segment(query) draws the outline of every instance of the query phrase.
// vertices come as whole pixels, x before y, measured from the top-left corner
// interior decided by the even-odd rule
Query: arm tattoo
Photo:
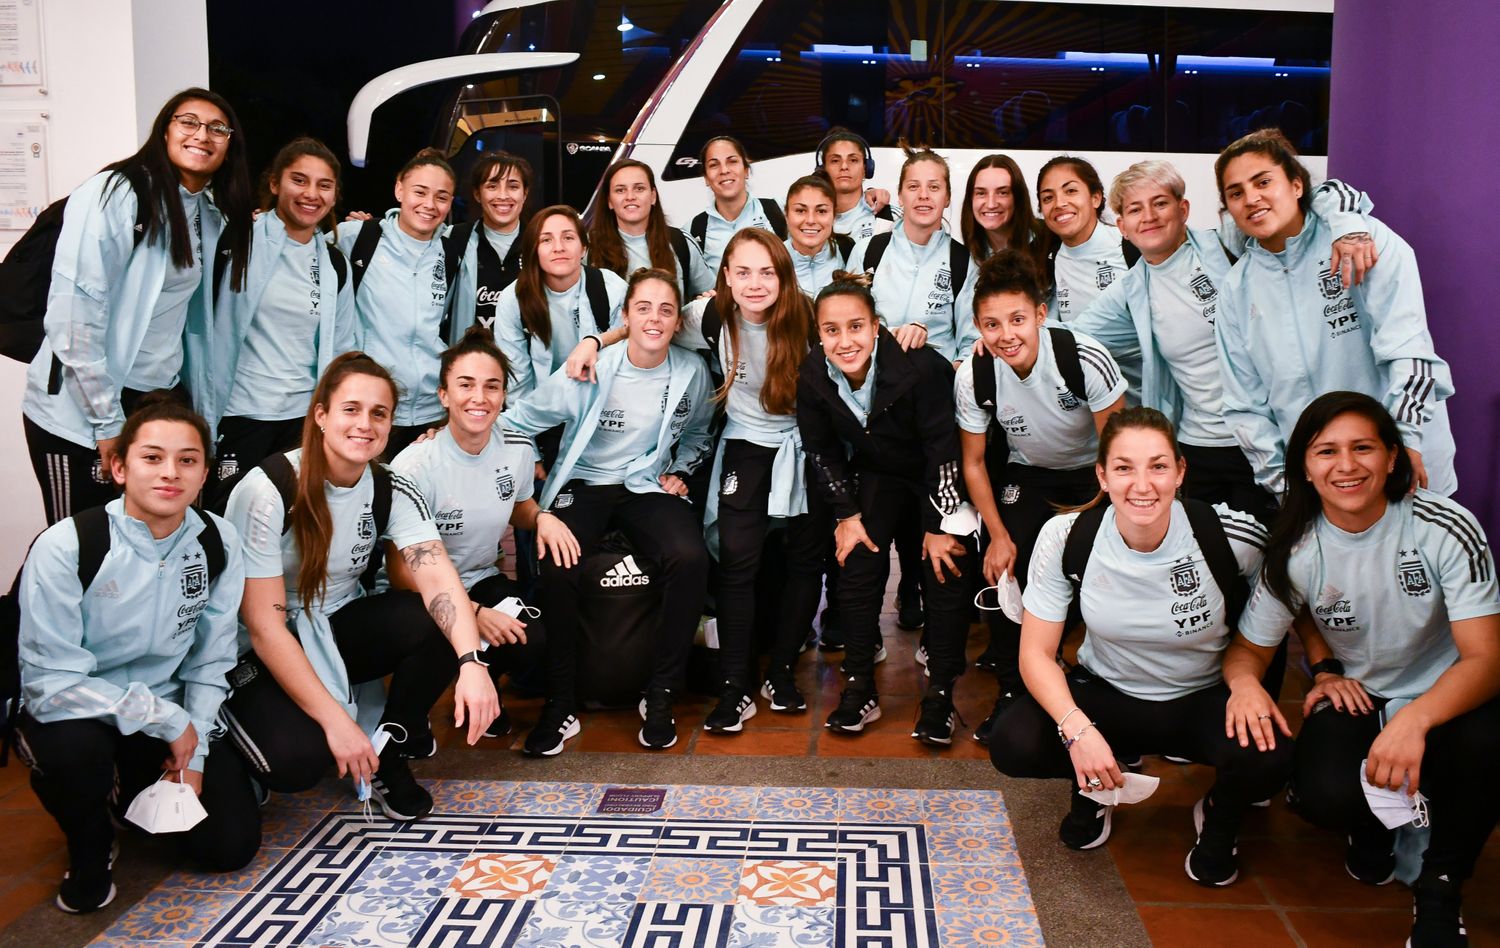
[[[440,541],[429,541],[409,546],[401,551],[404,560],[409,570],[414,572],[424,565],[429,563],[436,562],[443,553],[444,549]]]
[[[456,617],[456,608],[449,592],[443,592],[434,597],[428,606],[428,611],[439,628],[446,635],[450,633]]]
[[[286,606],[281,603],[272,604],[275,611],[286,612]]]

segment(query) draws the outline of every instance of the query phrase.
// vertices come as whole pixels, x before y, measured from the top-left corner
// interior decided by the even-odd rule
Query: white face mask
[[[974,598],[974,605],[982,611],[1002,611],[1005,616],[1013,622],[1021,623],[1023,611],[1022,593],[1018,583],[1006,570],[1002,572],[997,585],[984,587],[977,592]],[[985,595],[992,591],[996,594],[997,605],[988,605],[985,600]]]
[[[206,818],[207,814],[193,789],[185,783],[166,781],[164,776],[138,794],[127,809],[126,818],[149,833],[156,834],[181,832],[190,829]]]
[[[1083,791],[1089,799],[1103,805],[1116,805],[1137,803],[1149,798],[1159,786],[1160,778],[1126,771],[1123,775],[1123,786],[1112,790],[1087,790]]]
[[[1429,825],[1427,805],[1427,798],[1419,792],[1414,796],[1408,792],[1409,780],[1404,781],[1400,789],[1392,790],[1370,784],[1366,778],[1367,761],[1361,760],[1360,765],[1360,783],[1370,810],[1388,829],[1396,829],[1409,824],[1421,829]]]

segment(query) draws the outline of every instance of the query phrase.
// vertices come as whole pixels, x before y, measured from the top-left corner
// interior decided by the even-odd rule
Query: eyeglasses
[[[199,128],[206,126],[210,138],[217,141],[223,141],[233,134],[233,129],[221,122],[206,123],[192,113],[181,113],[172,117],[172,122],[188,136],[195,135]]]

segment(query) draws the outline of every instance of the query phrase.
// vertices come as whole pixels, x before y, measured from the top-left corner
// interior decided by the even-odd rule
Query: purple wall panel
[[[1334,19],[1329,173],[1370,193],[1377,215],[1416,248],[1430,324],[1439,354],[1451,364],[1457,394],[1448,403],[1458,449],[1459,499],[1479,517],[1493,542],[1500,539],[1500,305],[1500,233],[1500,1],[1480,0],[1337,0]]]

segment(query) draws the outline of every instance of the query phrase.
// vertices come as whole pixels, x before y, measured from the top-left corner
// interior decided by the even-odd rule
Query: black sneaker
[[[873,657],[871,664],[876,665],[883,663],[888,659],[888,649],[881,640]],[[840,675],[848,675],[847,664],[847,658],[840,664]]]
[[[721,691],[720,697],[716,705],[708,714],[704,723],[704,730],[717,733],[738,733],[742,731],[744,722],[755,716],[757,709],[752,696],[739,685],[733,682],[726,681]]]
[[[1240,815],[1213,804],[1211,792],[1195,804],[1193,814],[1198,835],[1196,844],[1190,851],[1185,861],[1185,869],[1189,879],[1208,887],[1222,887],[1233,883],[1238,878],[1237,841]]]
[[[925,611],[920,589],[899,589],[897,596],[897,627],[905,631],[916,631],[922,629],[925,625]]]
[[[981,722],[972,735],[974,740],[984,746],[989,746],[991,732],[995,722],[1009,705],[1015,700],[1015,696],[1010,692],[1003,692],[997,698],[990,714]]]
[[[501,704],[499,713],[482,734],[487,738],[498,738],[510,734],[512,730],[512,721],[506,708]]]
[[[109,904],[118,894],[112,879],[112,867],[119,850],[117,841],[111,847],[102,864],[79,867],[70,867],[60,885],[55,902],[59,909],[70,914],[83,914],[95,911]]]
[[[804,696],[796,686],[793,668],[786,667],[781,669],[772,669],[761,689],[761,695],[768,700],[770,709],[777,712],[794,713],[803,711],[807,708]]]
[[[652,749],[664,749],[672,747],[678,741],[673,713],[672,690],[664,688],[652,688],[640,703],[639,711],[644,723],[638,735],[638,741],[642,746]]]
[[[426,759],[436,756],[438,749],[438,745],[434,735],[429,731],[414,734],[407,740],[399,744],[401,756],[407,760]]]
[[[999,662],[999,658],[998,654],[992,651],[989,646],[976,659],[974,663],[975,668],[984,671],[993,672],[998,668]]]
[[[821,617],[819,642],[818,647],[820,651],[842,651],[844,647],[844,638],[840,614],[836,606],[830,605],[824,609]]]
[[[861,732],[867,724],[879,719],[881,715],[877,693],[870,687],[862,685],[855,678],[849,678],[841,695],[839,705],[827,718],[824,726],[837,733],[856,734]]]
[[[1407,948],[1466,948],[1469,942],[1461,914],[1461,895],[1459,886],[1449,880],[1445,874],[1429,878],[1425,873],[1414,888],[1414,921],[1411,934],[1406,943]]]
[[[410,822],[421,819],[431,813],[433,806],[433,798],[412,775],[405,757],[398,751],[396,742],[392,742],[381,755],[380,768],[371,780],[372,797],[376,800],[387,817],[398,822]]]
[[[1074,787],[1071,792],[1070,812],[1063,820],[1059,829],[1059,838],[1067,847],[1077,850],[1088,850],[1103,845],[1110,836],[1113,806],[1100,804]]]
[[[1366,885],[1381,886],[1389,883],[1395,878],[1396,858],[1394,853],[1395,831],[1381,826],[1372,829],[1363,828],[1347,837],[1345,868],[1350,876]]]
[[[561,753],[567,740],[578,735],[581,729],[579,721],[570,706],[559,701],[550,700],[545,703],[538,722],[528,734],[523,745],[523,754],[534,757],[553,756]]]
[[[952,744],[956,716],[950,690],[931,687],[921,701],[919,715],[911,736],[924,743],[937,746],[948,746]]]

